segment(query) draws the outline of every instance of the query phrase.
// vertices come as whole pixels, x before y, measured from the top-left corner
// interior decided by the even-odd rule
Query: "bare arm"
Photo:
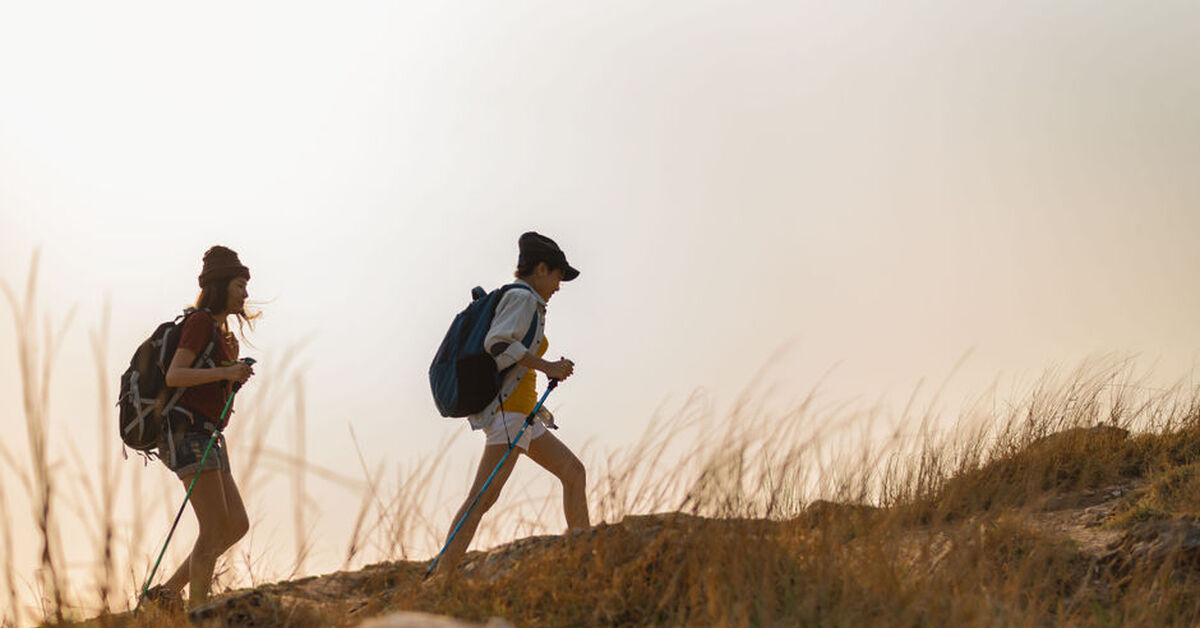
[[[190,368],[196,357],[194,350],[179,348],[174,355],[166,374],[166,385],[170,387],[190,387],[220,381],[231,381],[245,382],[253,373],[252,367],[240,362],[232,366],[209,368]]]
[[[557,361],[551,362],[543,359],[528,351],[517,363],[523,366],[543,372],[550,378],[555,379],[564,380],[572,374],[574,365],[573,362],[565,358],[561,358]]]

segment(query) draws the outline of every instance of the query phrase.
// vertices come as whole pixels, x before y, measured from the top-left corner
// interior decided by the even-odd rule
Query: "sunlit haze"
[[[519,233],[534,229],[557,240],[581,275],[552,298],[547,321],[551,355],[574,359],[577,374],[551,396],[561,439],[588,459],[634,442],[656,413],[669,415],[698,390],[721,418],[751,385],[784,409],[822,382],[819,406],[876,408],[892,421],[920,381],[931,396],[949,378],[942,399],[948,422],[966,398],[1026,386],[1048,368],[1069,368],[1093,356],[1133,357],[1153,373],[1147,386],[1189,382],[1200,343],[1200,246],[1200,5],[1193,2],[905,3],[876,6],[818,2],[395,3],[166,5],[159,3],[10,4],[0,10],[0,279],[23,294],[33,254],[40,249],[39,310],[57,325],[75,308],[52,373],[51,463],[77,470],[115,430],[97,431],[97,369],[88,339],[111,303],[107,372],[109,395],[138,342],[195,299],[202,252],[217,242],[235,248],[253,273],[248,290],[264,314],[244,346],[263,379],[293,351],[292,373],[302,375],[308,461],[358,481],[364,477],[351,426],[368,469],[384,464],[394,480],[456,433],[446,493],[460,500],[483,441],[464,424],[437,416],[425,373],[444,330],[476,284],[494,288],[513,277]],[[362,494],[315,476],[307,484],[314,547],[304,569],[315,574],[339,568]],[[0,306],[0,420],[5,448],[19,465],[28,456],[12,310]],[[291,489],[284,478],[259,491],[251,508],[259,546],[285,569],[291,565]],[[18,547],[18,576],[32,580],[37,538],[19,480],[0,462]],[[95,553],[68,507],[61,522],[72,567],[86,570]],[[168,485],[172,501],[183,496],[167,470],[132,457],[121,466]],[[284,416],[273,424],[267,446],[293,451],[295,422]],[[518,468],[539,494],[559,490],[542,472]],[[249,416],[255,379],[236,407]],[[151,546],[164,522],[148,522]],[[439,531],[450,514],[428,514]]]

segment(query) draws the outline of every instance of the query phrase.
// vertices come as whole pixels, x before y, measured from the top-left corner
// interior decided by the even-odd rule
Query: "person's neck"
[[[544,294],[539,283],[535,281],[533,277],[519,277],[519,279],[528,285],[539,295],[543,301],[547,301],[548,297]]]
[[[227,326],[227,318],[230,314],[227,312],[217,312],[211,314],[213,319],[215,323],[220,329],[225,330]]]

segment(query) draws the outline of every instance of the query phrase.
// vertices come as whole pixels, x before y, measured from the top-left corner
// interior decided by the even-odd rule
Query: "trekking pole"
[[[210,438],[200,459],[197,472],[193,476],[184,499],[176,516],[155,564],[143,586],[138,602],[138,607],[144,599],[154,576],[162,560],[169,543],[185,509],[199,476],[204,463],[216,440],[220,437],[225,419],[231,406],[232,400],[242,385],[238,381],[233,387],[222,412],[216,428]],[[249,366],[257,362],[252,358],[248,357],[240,360]]]
[[[435,557],[424,576],[426,580],[432,573],[441,558],[471,512],[483,496],[495,476],[525,431],[529,427],[551,391],[558,385],[559,379],[550,379],[547,388],[533,410],[527,417],[521,429],[509,445],[504,455],[487,479],[483,487],[475,497],[455,526],[443,547]]]

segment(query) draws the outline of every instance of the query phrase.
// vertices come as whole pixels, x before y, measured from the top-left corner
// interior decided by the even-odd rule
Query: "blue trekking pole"
[[[145,582],[139,598],[138,605],[144,600],[154,576],[162,560],[168,545],[181,518],[195,486],[206,459],[215,442],[221,435],[224,423],[234,397],[240,388],[242,383],[238,382],[234,384],[216,427],[208,442],[197,466],[198,470],[193,476],[184,499],[176,516],[154,566]],[[241,360],[244,364],[251,365],[256,363],[255,359],[248,357]]]
[[[509,455],[526,430],[533,422],[535,417],[550,393],[560,382],[556,379],[550,379],[546,390],[531,413],[526,418],[522,427],[510,444],[504,455],[487,479],[484,485],[453,529],[443,547],[432,561],[424,577],[429,578],[439,561],[473,509],[483,496],[496,474],[503,465]]]

